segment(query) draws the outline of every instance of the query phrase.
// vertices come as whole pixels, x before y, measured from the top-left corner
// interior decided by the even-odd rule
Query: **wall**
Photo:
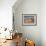
[[[39,0],[23,0],[23,3],[22,1],[18,7],[14,7],[14,10],[13,8],[15,22],[14,21],[15,26],[15,30],[18,30],[18,32],[22,32],[23,33],[23,37],[26,39],[27,37],[27,39],[31,39],[31,40],[35,41],[36,45],[37,46],[41,46],[41,33],[40,35],[41,31],[41,17],[40,19],[41,15],[41,12],[40,14],[41,8],[41,1]],[[37,26],[22,26],[22,14],[37,14]],[[16,6],[15,4],[14,6]],[[17,8],[17,9],[16,10],[16,8]]]
[[[13,4],[17,1],[15,0],[0,0],[0,27],[6,27],[10,29],[12,29],[12,8]]]
[[[41,38],[42,42],[42,46],[46,46],[46,0],[42,0],[41,3],[41,37],[42,39]]]

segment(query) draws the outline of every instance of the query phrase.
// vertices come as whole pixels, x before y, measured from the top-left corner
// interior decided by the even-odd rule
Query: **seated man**
[[[22,46],[22,33],[17,33],[15,34],[16,36],[15,38],[16,46]]]

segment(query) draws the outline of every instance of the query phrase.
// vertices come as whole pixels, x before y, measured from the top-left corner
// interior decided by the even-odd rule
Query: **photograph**
[[[22,17],[22,25],[26,25],[29,26],[27,25],[32,26],[37,25],[37,14],[23,14]]]

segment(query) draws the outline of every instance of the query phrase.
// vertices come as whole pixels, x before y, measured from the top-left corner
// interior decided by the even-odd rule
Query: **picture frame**
[[[37,24],[37,14],[22,14],[22,25],[27,26],[36,26]]]

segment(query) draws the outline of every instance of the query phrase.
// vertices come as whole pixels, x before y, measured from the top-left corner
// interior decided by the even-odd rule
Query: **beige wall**
[[[46,46],[46,0],[42,0],[41,3],[41,37],[42,39],[41,38],[42,42],[42,46]]]
[[[40,17],[41,17],[40,13],[41,3],[40,5],[40,0],[23,0],[22,4],[21,2],[20,5],[18,7],[14,7],[14,10],[13,8],[15,22],[14,21],[15,27],[15,29],[19,31],[17,32],[22,32],[24,36],[24,38],[28,37],[26,38],[34,40],[37,46],[42,46],[40,45],[41,39],[41,33],[40,35],[41,29],[40,30],[41,24],[40,26],[41,21]],[[37,14],[37,26],[22,26],[22,14]],[[15,4],[14,6],[16,6]],[[16,8],[18,9],[15,9]]]

